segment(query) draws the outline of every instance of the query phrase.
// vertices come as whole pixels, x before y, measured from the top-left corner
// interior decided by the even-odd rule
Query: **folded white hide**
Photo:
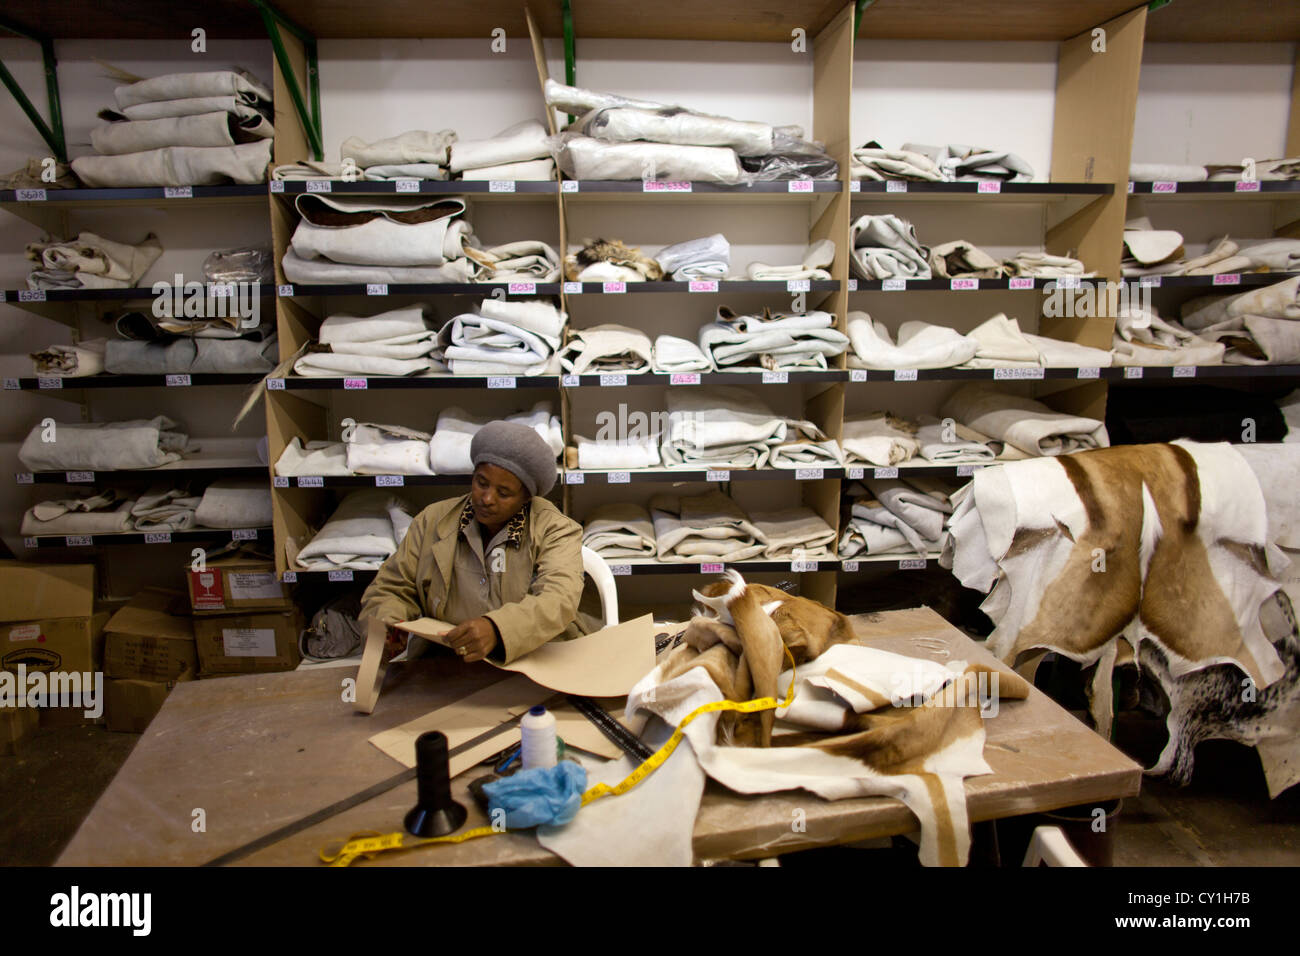
[[[563,144],[556,150],[556,159],[562,170],[571,178],[582,180],[651,180],[676,182],[691,181],[737,184],[747,180],[735,152],[728,148],[670,145],[646,142],[622,143],[607,143],[577,134],[565,134]]]
[[[571,330],[570,339],[559,352],[562,365],[567,373],[578,374],[593,372],[623,372],[633,374],[649,371],[653,349],[650,340],[642,331],[615,324],[603,324],[580,330]]]
[[[919,456],[934,463],[954,464],[972,462],[992,462],[996,457],[996,451],[986,442],[978,439],[969,429],[955,422],[945,423],[925,415],[920,421],[916,436],[920,447]]]
[[[886,278],[930,279],[929,249],[919,244],[914,226],[909,222],[891,214],[861,216],[852,225],[851,266],[855,275],[866,280],[882,280]]]
[[[466,207],[463,199],[430,197],[377,197],[311,194],[300,194],[294,202],[302,218],[293,232],[292,246],[296,254],[305,259],[322,259],[353,265],[413,267],[422,266],[440,266],[466,256],[466,245],[472,245],[472,227],[461,216]]]
[[[1039,364],[1039,350],[1020,329],[1017,319],[998,313],[976,327],[966,337],[976,343],[976,355],[961,367],[967,368],[1032,367]]]
[[[553,159],[548,158],[521,162],[507,163],[464,170],[460,178],[465,181],[550,181],[555,179],[555,163]]]
[[[345,418],[342,422],[348,471],[355,474],[370,474],[431,475],[435,474],[430,465],[429,441],[433,438],[430,434],[402,426],[355,422]]]
[[[484,266],[484,271],[474,281],[501,283],[518,281],[547,282],[559,281],[560,276],[560,259],[556,250],[547,244],[536,240],[522,240],[480,250],[475,258]]]
[[[721,492],[712,491],[694,498],[659,494],[652,497],[648,505],[655,528],[658,557],[661,562],[735,562],[755,557],[763,551],[764,547],[753,524],[735,502]]]
[[[396,550],[411,520],[410,509],[400,497],[375,489],[367,489],[349,494],[310,542],[301,549],[297,556],[297,566],[306,570],[324,570],[334,568],[376,569]]]
[[[214,96],[250,96],[268,103],[272,100],[272,92],[246,71],[210,71],[204,72],[165,74],[115,88],[115,98],[119,107],[123,109],[144,103]]]
[[[663,248],[655,257],[666,275],[671,275],[675,281],[683,281],[721,279],[726,277],[730,263],[730,245],[724,236],[719,233],[705,237],[676,243]]]
[[[131,508],[133,526],[136,530],[153,532],[189,530],[195,523],[195,510],[202,500],[201,496],[190,496],[187,491],[166,485],[158,485],[141,495]]]
[[[1269,241],[1255,244],[1240,250],[1241,255],[1249,259],[1253,268],[1266,267],[1271,270],[1285,272],[1300,271],[1300,239],[1276,239]]]
[[[128,532],[132,526],[131,512],[134,502],[128,499],[119,502],[112,491],[85,498],[61,499],[42,502],[25,511],[19,531],[24,536],[59,535],[89,535]]]
[[[610,470],[616,471],[655,467],[660,466],[659,436],[655,434],[642,439],[594,440],[575,435],[579,469]]]
[[[1178,324],[1163,320],[1154,310],[1129,307],[1120,310],[1117,316],[1113,341],[1113,364],[1119,366],[1219,365],[1223,363],[1225,348],[1223,344],[1195,334]]]
[[[449,407],[439,413],[434,434],[429,443],[431,465],[436,474],[470,474],[474,470],[469,449],[474,433],[497,417],[480,417],[471,415],[459,407]],[[531,427],[545,440],[557,456],[563,451],[563,439],[559,419],[552,414],[550,402],[542,401],[535,404],[531,410],[505,416],[503,420]]]
[[[851,174],[853,178],[875,181],[892,180],[943,181],[942,172],[936,163],[924,154],[903,150],[888,150],[868,145],[853,150]]]
[[[821,239],[813,242],[807,247],[799,264],[782,266],[758,262],[752,263],[746,268],[746,275],[749,280],[758,281],[828,280],[832,277],[827,270],[832,266],[835,258],[836,248],[834,241],[830,239]]]
[[[758,539],[764,544],[763,557],[769,560],[818,560],[833,557],[830,548],[836,540],[836,531],[808,506],[784,509],[750,513],[750,519],[756,529]]]
[[[106,471],[155,468],[181,459],[181,452],[187,450],[188,437],[175,429],[178,423],[162,415],[152,419],[104,423],[57,423],[47,430],[39,424],[29,433],[18,453],[19,460],[32,472],[68,470]]]
[[[897,465],[914,457],[919,450],[915,426],[886,412],[881,411],[845,417],[840,443],[844,453],[846,464],[861,462],[880,467],[887,467]]]
[[[1080,260],[1065,256],[1058,256],[1039,251],[1021,251],[1012,258],[1004,261],[1011,276],[1023,276],[1051,278],[1092,275],[1084,270],[1084,265]]]
[[[656,542],[653,522],[648,511],[640,505],[627,502],[602,504],[592,511],[584,525],[583,545],[607,559],[635,557],[640,558],[653,558],[656,552]]]
[[[152,101],[119,108],[116,113],[131,121],[143,121],[164,118],[197,115],[215,112],[227,112],[242,120],[252,119],[261,114],[257,108],[259,100],[255,94],[249,93],[184,98],[174,100]]]
[[[448,162],[448,152],[457,139],[456,133],[451,130],[441,130],[434,132],[423,130],[410,130],[394,136],[368,143],[356,136],[347,137],[340,146],[340,156],[342,160],[352,159],[356,166],[363,168],[382,166],[414,164],[446,166]]]
[[[1134,163],[1129,166],[1129,180],[1136,182],[1158,182],[1177,181],[1196,182],[1205,181],[1207,177],[1206,167],[1202,166],[1156,163]]]
[[[514,124],[491,138],[479,140],[460,140],[452,143],[450,155],[450,169],[454,172],[460,172],[465,170],[540,159],[549,155],[548,134],[544,125],[536,120],[530,119]]]
[[[304,446],[298,438],[294,436],[275,463],[275,475],[280,476],[295,477],[304,475],[311,476],[342,476],[351,474],[347,466],[345,445],[341,442],[310,441]]]
[[[614,143],[650,142],[688,147],[728,147],[741,156],[762,156],[773,152],[773,128],[768,124],[736,120],[673,109],[655,110],[631,107],[611,107],[598,110],[584,117],[577,125],[577,130],[598,140]]]
[[[709,389],[671,390],[667,396],[668,428],[661,451],[665,465],[687,467],[764,467],[771,447],[786,438],[787,426],[785,420],[775,415],[749,391],[738,387],[725,386]]]
[[[1300,277],[1294,277],[1278,283],[1232,296],[1203,296],[1192,299],[1181,306],[1182,324],[1194,333],[1208,326],[1217,325],[1227,319],[1247,315],[1252,315],[1291,320],[1300,319]]]
[[[459,284],[477,281],[484,268],[470,258],[453,259],[440,266],[396,266],[386,265],[366,266],[338,263],[323,259],[306,259],[299,256],[291,246],[282,257],[282,268],[286,278],[292,283],[307,285],[352,284]]]
[[[157,237],[151,233],[140,243],[135,245],[113,241],[89,232],[82,232],[73,240],[68,240],[30,243],[26,248],[26,259],[38,262],[43,269],[63,273],[83,288],[134,288],[162,254],[162,247]],[[34,289],[45,288],[29,278],[29,286]]]
[[[667,373],[702,371],[711,371],[715,367],[698,345],[685,339],[661,334],[654,341],[653,363],[655,371]]]
[[[211,483],[203,493],[202,499],[195,512],[195,522],[201,526],[226,529],[270,527],[272,520],[272,505],[271,492],[263,480],[251,479],[220,479]]]
[[[899,329],[898,345],[894,344],[887,327],[875,321],[866,312],[849,312],[847,327],[854,354],[850,358],[850,365],[870,369],[924,369],[952,367],[968,361],[976,355],[977,343],[952,329],[916,320],[905,322]]]
[[[275,134],[271,124],[259,114],[243,121],[229,112],[213,112],[197,115],[108,123],[95,127],[91,132],[92,147],[101,155],[120,155],[170,147],[231,147],[257,139],[270,138]]]
[[[54,344],[39,352],[31,354],[36,376],[83,377],[100,374],[104,369],[104,363],[107,340],[100,338],[85,341],[70,345]]]
[[[113,156],[84,156],[72,160],[73,170],[88,188],[124,188],[154,186],[193,186],[261,183],[267,181],[267,168],[271,161],[272,139],[262,139],[255,142],[225,147],[167,147]]]
[[[806,368],[826,369],[828,358],[841,354],[848,345],[848,337],[833,328],[834,317],[828,313],[817,311],[795,314],[737,315],[725,306],[719,308],[716,321],[700,328],[699,346],[721,370],[741,369],[748,363],[755,368],[774,370]]]
[[[1059,455],[1092,448],[1106,447],[1110,444],[1105,426],[1101,421],[1056,412],[1038,401],[999,390],[983,383],[971,383],[957,389],[942,404],[940,414],[972,427],[981,433],[1006,442],[1031,455]]]

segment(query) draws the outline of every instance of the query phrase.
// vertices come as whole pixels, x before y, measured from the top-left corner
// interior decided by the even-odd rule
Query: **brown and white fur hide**
[[[648,280],[653,281],[663,278],[663,271],[657,261],[641,253],[641,249],[627,246],[620,240],[597,239],[584,241],[583,248],[565,257],[565,271],[566,279],[576,281],[578,275],[587,267],[600,262],[607,262],[636,270]]]

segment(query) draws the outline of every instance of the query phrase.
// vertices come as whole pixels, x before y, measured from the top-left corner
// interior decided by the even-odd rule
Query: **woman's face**
[[[481,463],[474,471],[471,489],[471,500],[476,519],[494,533],[502,527],[520,511],[531,497],[516,476],[509,471],[493,464]]]

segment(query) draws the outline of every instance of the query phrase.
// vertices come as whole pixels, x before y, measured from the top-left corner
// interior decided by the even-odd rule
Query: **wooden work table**
[[[342,700],[342,681],[354,671],[344,667],[179,683],[59,859],[59,865],[198,865],[400,772],[403,767],[368,743],[368,737],[416,718],[504,677],[489,665],[436,659],[391,668],[375,713],[364,717]],[[1138,794],[1141,767],[1035,689],[1027,701],[1002,701],[998,715],[987,720],[985,756],[994,773],[965,781],[972,823]],[[915,831],[917,821],[899,800],[881,796],[830,802],[801,791],[742,797],[710,781],[697,818],[694,847],[698,858],[753,857]],[[361,831],[395,832],[416,800],[414,780],[241,859],[236,865],[319,865],[320,846]],[[917,657],[993,662],[991,655],[928,608],[856,616],[853,620],[861,643]],[[554,864],[563,862],[524,832],[388,855],[353,865],[429,865]],[[467,827],[487,822],[465,791],[469,781],[487,771],[479,765],[453,780],[453,794],[471,810]],[[806,811],[805,832],[791,832],[794,808]],[[200,808],[206,821],[205,833],[192,829]]]

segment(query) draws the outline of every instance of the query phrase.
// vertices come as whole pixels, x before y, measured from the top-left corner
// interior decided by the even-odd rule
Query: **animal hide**
[[[982,471],[959,493],[942,560],[966,586],[990,592],[981,607],[997,625],[988,640],[989,650],[1009,663],[1030,649],[1050,649],[1083,664],[1099,663],[1093,683],[1092,716],[1100,734],[1108,734],[1111,716],[1111,673],[1120,636],[1140,651],[1150,641],[1165,655],[1172,680],[1220,663],[1240,669],[1261,689],[1282,677],[1285,667],[1258,622],[1261,604],[1278,589],[1273,569],[1284,561],[1269,541],[1265,500],[1248,462],[1229,445],[1179,441],[1169,444],[1122,446],[1054,458],[1018,462]]]
[[[1024,698],[1029,685],[1014,675],[999,672],[995,682],[979,667],[955,661],[945,665],[856,645],[849,619],[811,600],[743,580],[733,571],[694,595],[702,610],[688,625],[681,644],[630,693],[627,714],[643,708],[674,724],[696,706],[720,698],[740,701],[765,696],[781,699],[794,683],[790,707],[744,716],[728,711],[710,720],[697,720],[685,730],[706,773],[742,794],[804,787],[828,799],[879,794],[897,796],[916,814],[921,824],[921,862],[927,865],[961,865],[970,849],[963,777],[992,772],[981,756],[985,734],[980,720],[990,684],[1001,698]],[[797,664],[797,673],[781,670],[786,649]]]
[[[655,260],[642,254],[639,248],[630,248],[620,240],[598,239],[594,241],[585,240],[583,247],[565,257],[565,278],[570,281],[612,281],[621,279],[627,281],[660,280],[663,276],[663,270]],[[587,274],[594,267],[600,268],[602,263],[613,270],[607,278]]]

